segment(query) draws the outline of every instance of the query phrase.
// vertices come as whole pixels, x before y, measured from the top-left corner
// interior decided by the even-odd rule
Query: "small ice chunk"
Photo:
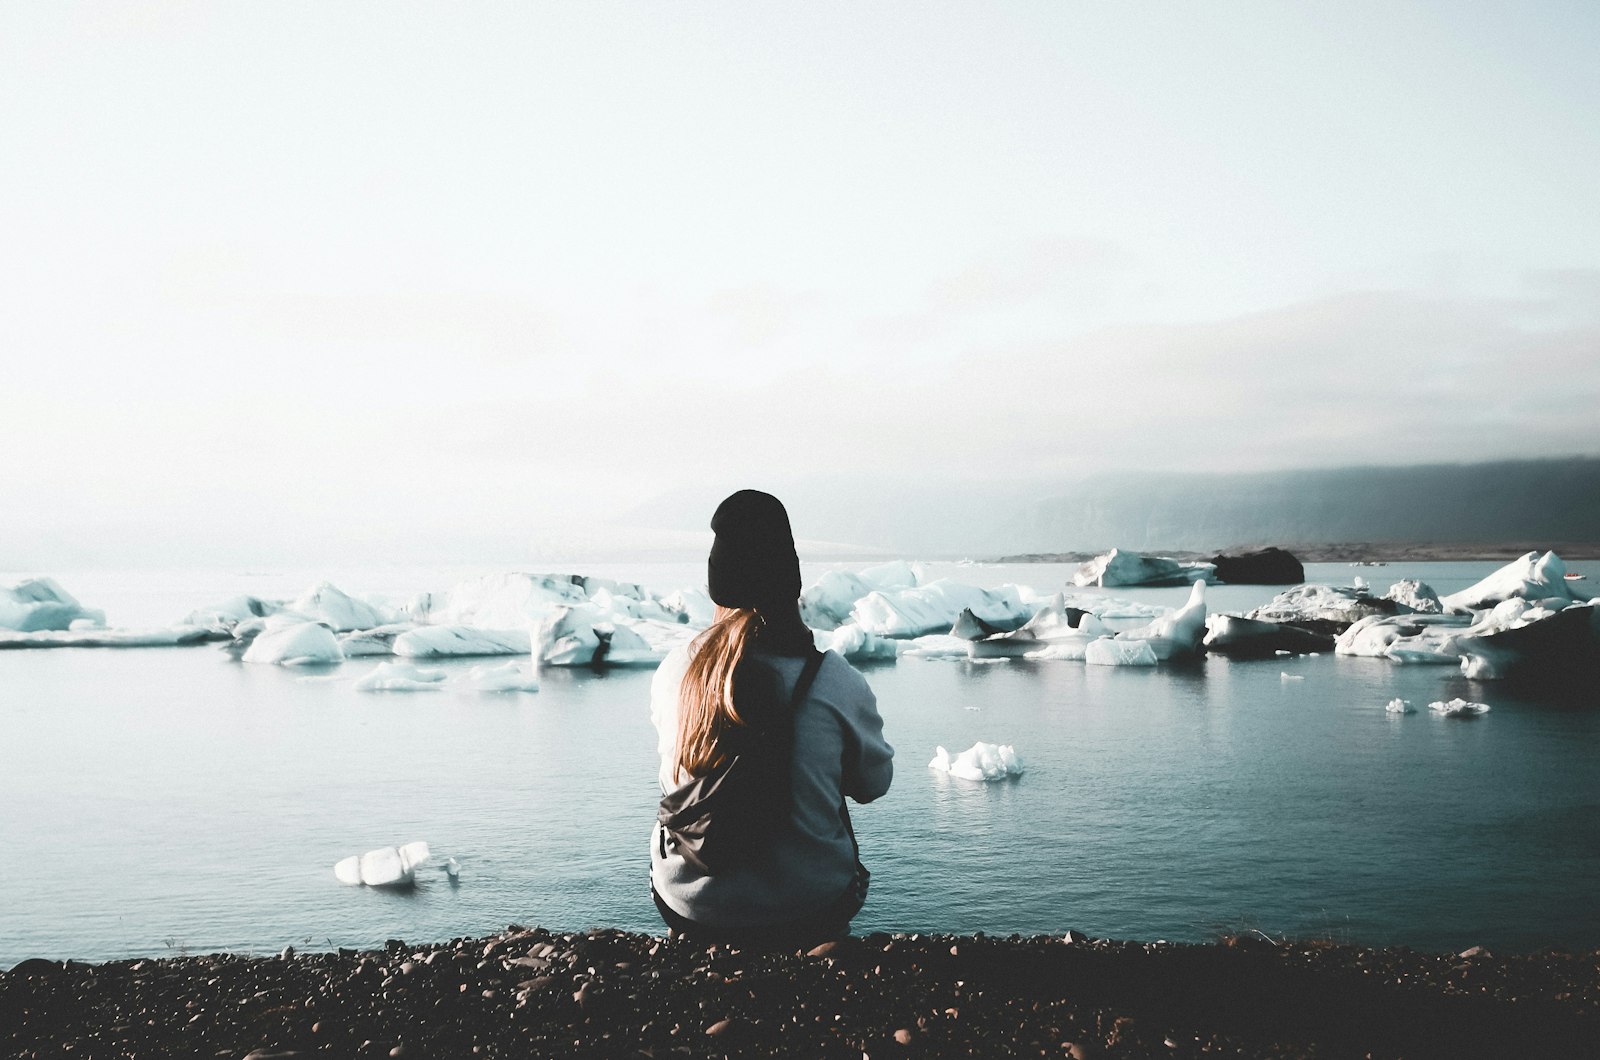
[[[1467,718],[1473,718],[1488,712],[1491,708],[1485,704],[1473,702],[1468,702],[1458,697],[1446,702],[1437,700],[1429,704],[1430,710],[1444,717]]]
[[[1090,642],[1084,649],[1084,662],[1089,665],[1134,666],[1156,666],[1159,661],[1150,643],[1144,640],[1118,640],[1110,638],[1102,638]]]
[[[1411,714],[1416,712],[1410,705],[1409,701],[1397,697],[1390,700],[1385,707],[1386,712],[1393,714]]]
[[[465,685],[479,692],[537,692],[540,686],[539,677],[532,667],[510,661],[498,666],[486,665],[471,668],[463,680]]]
[[[935,756],[929,763],[930,768],[942,771],[960,779],[979,781],[994,781],[1010,776],[1020,776],[1024,771],[1024,766],[1013,746],[992,744],[979,741],[967,750],[953,757],[943,746],[937,747]]]
[[[360,860],[360,855],[352,855],[337,862],[334,866],[334,874],[339,882],[348,885],[361,885]]]
[[[461,868],[459,862],[453,857],[448,857],[443,864],[442,868],[451,880],[455,880],[459,878]]]
[[[441,687],[446,675],[443,671],[420,668],[406,663],[395,662],[380,664],[367,674],[355,682],[355,689],[359,691],[412,691],[435,690]]]
[[[1305,679],[1304,675],[1292,675],[1286,672],[1280,672],[1280,681],[1301,681]]]

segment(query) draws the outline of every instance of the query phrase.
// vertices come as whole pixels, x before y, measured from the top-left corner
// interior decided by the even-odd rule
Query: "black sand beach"
[[[607,930],[562,934],[513,926],[501,935],[420,946],[392,940],[385,950],[248,957],[225,954],[87,964],[27,960],[0,977],[0,1055],[19,1057],[282,1057],[303,1055],[428,1057],[913,1056],[1574,1057],[1600,1055],[1600,952],[1501,956],[1477,949],[1453,956],[1238,935],[1210,945],[1146,944],[1065,936],[870,935],[802,953],[753,953]]]

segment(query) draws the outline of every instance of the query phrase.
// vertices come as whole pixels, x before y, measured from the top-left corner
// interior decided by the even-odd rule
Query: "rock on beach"
[[[1140,943],[1064,935],[1024,937],[875,934],[801,952],[756,952],[602,929],[565,934],[515,926],[498,935],[417,946],[393,939],[381,950],[244,956],[223,954],[87,964],[31,959],[0,975],[0,1056],[416,1057],[921,1056],[1469,1056],[1600,1056],[1600,953],[1499,956],[1476,946],[1445,955],[1236,935],[1208,945]]]

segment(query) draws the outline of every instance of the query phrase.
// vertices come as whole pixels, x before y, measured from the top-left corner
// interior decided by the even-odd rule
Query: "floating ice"
[[[408,623],[395,623],[347,633],[340,635],[339,641],[346,658],[395,655],[395,641],[402,635],[418,627]]]
[[[458,626],[421,626],[399,634],[393,639],[393,653],[400,657],[423,658],[528,654],[532,641],[527,630],[509,629],[494,629]]]
[[[590,604],[557,609],[541,623],[534,638],[533,652],[540,665],[564,666],[633,665],[656,663],[666,656],[666,649],[654,647],[632,626],[610,620],[605,612]],[[677,626],[673,626],[673,635],[683,635]]]
[[[834,629],[847,622],[856,602],[874,590],[874,586],[857,574],[845,571],[833,570],[825,572],[812,584],[803,590],[800,600],[801,616],[808,626],[825,631]]]
[[[1024,656],[1035,659],[1055,659],[1082,660],[1088,644],[1111,632],[1093,613],[1085,609],[1067,606],[1062,595],[1058,594],[1015,631],[994,634],[971,643],[968,654],[975,660]]]
[[[53,630],[69,630],[75,621],[88,620],[99,628],[105,625],[104,611],[86,609],[54,580],[46,576],[21,580],[8,588],[0,588],[0,629],[30,632]]]
[[[676,616],[676,620],[695,628],[702,629],[710,625],[715,616],[715,605],[706,593],[696,589],[675,591],[662,600],[663,609]]]
[[[831,650],[851,661],[890,660],[896,658],[902,642],[893,640],[866,632],[854,623],[848,623],[831,632],[814,631],[819,650]]]
[[[1458,697],[1447,702],[1441,701],[1435,701],[1429,704],[1429,709],[1445,717],[1466,718],[1476,717],[1490,711],[1490,707],[1485,704],[1466,701]]]
[[[1115,587],[1120,586],[1159,586],[1182,585],[1209,576],[1215,565],[1208,563],[1186,563],[1164,557],[1151,557],[1115,548],[1082,564],[1072,577],[1072,584],[1079,586]]]
[[[1284,682],[1295,681],[1302,681],[1306,678],[1304,675],[1293,675],[1286,672],[1280,672],[1280,680]]]
[[[408,608],[415,620],[432,624],[473,627],[498,630],[524,629],[531,623],[540,621],[559,608],[587,602],[586,580],[576,576],[509,572],[488,575],[460,583],[444,594],[426,594],[416,599]]]
[[[244,662],[286,665],[309,665],[339,663],[345,657],[333,632],[320,623],[308,621],[294,621],[287,624],[265,628],[251,640],[242,657]]]
[[[936,754],[929,764],[930,768],[940,770],[960,779],[979,781],[994,781],[1010,776],[1020,776],[1024,771],[1023,764],[1012,745],[997,745],[980,741],[953,758],[943,746],[937,747]]]
[[[1189,598],[1183,607],[1154,620],[1146,627],[1117,633],[1115,639],[1122,642],[1137,641],[1147,643],[1159,661],[1166,661],[1176,656],[1197,653],[1206,632],[1205,580],[1194,581]]]
[[[1320,584],[1307,584],[1278,593],[1271,602],[1250,612],[1247,617],[1254,620],[1291,624],[1318,633],[1335,635],[1361,619],[1373,615],[1392,615],[1410,611],[1406,605],[1384,598],[1376,598],[1367,593],[1351,588],[1341,588]]]
[[[83,628],[75,624],[71,630],[46,630],[23,632],[0,629],[0,648],[108,647],[114,648],[188,646],[214,639],[215,635],[209,628],[187,625],[165,629],[149,630],[108,629],[95,627]]]
[[[369,629],[394,622],[396,616],[389,610],[352,597],[328,582],[322,582],[308,590],[289,604],[288,609],[306,617],[323,623],[336,632]]]
[[[1441,613],[1442,607],[1438,594],[1426,583],[1413,579],[1405,579],[1391,585],[1384,598],[1398,602],[1419,613]]]
[[[1415,712],[1408,701],[1397,697],[1389,701],[1385,707],[1385,711],[1392,714],[1411,714]]]
[[[1335,652],[1343,656],[1386,657],[1398,662],[1417,663],[1440,661],[1455,664],[1461,655],[1455,648],[1456,637],[1465,631],[1471,620],[1464,617],[1435,614],[1408,613],[1394,616],[1374,614],[1358,620],[1336,638]]]
[[[1013,584],[986,590],[945,578],[915,588],[876,590],[855,603],[850,619],[867,632],[882,636],[909,639],[937,632],[947,632],[963,612],[969,610],[977,617],[995,624],[1014,624],[1031,614],[1031,610],[1023,601],[1019,588]]]
[[[1092,641],[1086,645],[1083,657],[1087,665],[1138,666],[1156,666],[1159,660],[1150,643],[1143,640],[1120,641],[1107,637]]]
[[[197,609],[185,617],[182,624],[206,627],[220,634],[231,634],[240,623],[269,616],[283,610],[283,604],[278,601],[270,601],[247,595],[240,595],[208,608]]]
[[[446,676],[443,671],[424,669],[406,663],[394,662],[380,664],[367,674],[355,682],[354,687],[357,691],[422,691],[439,689]]]
[[[537,692],[540,686],[538,676],[532,667],[512,661],[496,666],[487,665],[474,667],[469,670],[462,682],[468,687],[481,692]]]
[[[415,841],[398,847],[379,848],[358,856],[347,857],[334,864],[334,873],[339,882],[349,885],[363,884],[376,887],[409,885],[414,882],[414,871],[417,866],[428,860],[430,854],[427,842]]]
[[[461,866],[455,857],[450,857],[443,863],[442,867],[449,878],[453,881],[459,878]]]
[[[933,659],[967,658],[971,643],[965,639],[947,634],[930,634],[904,643],[900,655]]]
[[[1571,602],[1588,600],[1588,594],[1576,591],[1573,582],[1567,580],[1565,564],[1556,553],[1548,551],[1541,555],[1530,551],[1466,589],[1442,598],[1441,603],[1446,612],[1463,613],[1483,609],[1514,598],[1559,601],[1558,608]]]

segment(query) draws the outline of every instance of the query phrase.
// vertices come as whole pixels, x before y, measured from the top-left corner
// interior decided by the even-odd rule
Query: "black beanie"
[[[727,498],[717,507],[710,524],[715,536],[708,560],[708,590],[714,602],[724,607],[765,610],[794,605],[802,590],[799,563],[786,510],[777,497],[755,490],[740,490]]]

